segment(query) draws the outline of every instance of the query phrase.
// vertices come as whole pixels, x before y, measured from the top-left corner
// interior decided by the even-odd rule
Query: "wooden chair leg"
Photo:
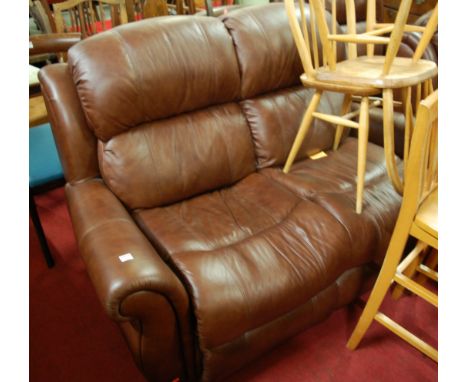
[[[36,205],[32,194],[30,191],[29,195],[29,199],[30,213],[36,232],[38,236],[41,248],[48,267],[50,268],[54,266],[54,261],[50,251],[44,231],[38,214]]]
[[[337,150],[341,140],[344,128],[342,125],[337,125],[334,141],[333,148],[334,152],[335,151]],[[351,106],[352,98],[351,94],[346,94],[343,101],[341,111],[341,116],[345,115],[349,110],[350,106]]]
[[[313,118],[313,114],[317,108],[319,104],[322,93],[321,91],[316,91],[306,111],[300,126],[292,147],[289,154],[285,165],[283,169],[283,173],[288,173],[300,148],[303,141],[312,123]]]
[[[359,344],[374,319],[391,284],[402,255],[402,254],[408,235],[403,233],[400,238],[392,238],[383,264],[377,279],[361,316],[346,346],[351,350],[354,350]]]
[[[403,184],[398,173],[395,159],[394,138],[394,121],[393,98],[393,89],[383,89],[383,113],[384,147],[387,172],[396,191],[402,194],[403,192]]]
[[[362,211],[362,207],[364,187],[365,177],[366,161],[367,147],[369,131],[369,97],[363,97],[361,102],[360,109],[359,123],[358,134],[358,152],[357,175],[356,207],[356,211],[359,215]]]

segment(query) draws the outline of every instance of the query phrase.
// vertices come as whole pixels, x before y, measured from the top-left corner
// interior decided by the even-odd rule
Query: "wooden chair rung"
[[[335,35],[333,34],[328,35],[328,39],[333,41],[353,43],[362,44],[387,44],[390,42],[390,38],[365,34],[339,34]]]
[[[413,334],[390,318],[384,314],[379,312],[375,315],[374,319],[379,323],[410,344],[429,357],[436,362],[438,362],[438,351],[434,348]]]
[[[420,241],[419,240],[415,247],[405,258],[400,264],[397,268],[397,272],[402,274],[415,259],[417,257],[428,247],[428,245]]]
[[[406,24],[402,29],[406,32],[424,32],[424,31],[426,27],[422,26],[414,25],[410,24]],[[394,27],[394,24],[388,23],[377,23],[376,22],[375,27],[377,31],[392,28],[385,33],[387,33],[392,31]]]
[[[345,117],[345,116],[341,117],[322,113],[314,112],[313,115],[314,118],[317,118],[336,125],[339,125],[351,128],[359,128],[359,124],[346,118]]]
[[[435,271],[431,269],[425,265],[424,264],[420,264],[417,269],[417,271],[423,274],[434,281],[438,282],[438,272]]]
[[[408,277],[404,275],[396,273],[394,277],[394,281],[401,285],[412,292],[425,300],[433,305],[433,306],[438,307],[438,296],[434,293],[428,290]]]

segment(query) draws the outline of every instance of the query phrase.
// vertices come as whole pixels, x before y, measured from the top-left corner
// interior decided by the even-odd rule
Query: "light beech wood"
[[[368,0],[367,2],[366,17],[366,34],[368,34],[372,32],[375,28],[376,20],[376,1],[374,0]],[[371,58],[374,54],[374,45],[372,44],[367,44],[366,48],[367,56]]]
[[[339,125],[340,124],[347,127],[352,128],[359,128],[359,124],[346,118],[315,112],[313,114],[313,118],[317,118],[333,124]]]
[[[360,108],[359,126],[358,135],[358,152],[357,175],[357,182],[356,205],[356,213],[360,214],[362,211],[363,197],[365,174],[366,160],[367,152],[367,148],[369,129],[369,101],[368,97],[363,97]]]
[[[388,37],[383,37],[371,35],[363,34],[348,34],[344,35],[336,34],[331,34],[327,37],[332,41],[345,42],[353,43],[368,44],[388,44],[390,40]]]
[[[356,21],[354,0],[345,0],[347,27],[347,34],[336,34],[336,0],[331,1],[332,20],[330,33],[325,14],[324,0],[310,0],[310,23],[306,22],[306,5],[304,0],[299,0],[297,6],[293,0],[284,0],[285,7],[292,33],[304,70],[301,80],[304,85],[322,91],[331,91],[364,98],[381,94],[386,94],[383,104],[384,114],[384,143],[388,174],[395,188],[399,193],[403,193],[403,182],[397,169],[395,160],[393,122],[393,89],[405,89],[426,82],[426,93],[430,92],[430,79],[437,75],[437,66],[433,61],[409,58],[395,57],[405,31],[423,31],[429,38],[435,32],[433,27],[427,33],[425,28],[418,26],[410,26],[406,24],[412,0],[402,0],[395,23],[391,24],[376,23],[376,1],[372,0],[367,1],[366,32],[358,34],[356,30]],[[342,109],[342,117],[330,118],[315,111],[313,116],[306,113],[307,118],[317,117],[337,125],[333,149],[337,149],[337,142],[340,142],[344,127],[356,128],[356,124],[346,120]],[[406,89],[408,95],[404,101],[407,131],[405,138],[405,147],[406,157],[409,151],[412,125],[411,93]],[[336,42],[343,42],[347,44],[348,59],[337,63]],[[362,201],[364,192],[360,188],[364,178],[358,175],[356,194],[356,210],[360,212],[362,208],[358,206]],[[299,149],[295,146],[290,152],[283,172],[288,172]],[[386,56],[374,56],[374,48],[375,44],[388,44]],[[369,134],[363,133],[358,145],[358,162],[367,145],[363,138]],[[367,56],[357,57],[357,44],[366,44]],[[322,52],[319,52],[316,29],[322,46]],[[367,98],[367,111],[372,106]],[[437,17],[433,17],[434,22],[437,27]],[[302,142],[303,137],[293,143]],[[358,137],[361,125],[358,124]],[[362,121],[367,119],[362,114]],[[390,33],[390,37],[383,36]]]
[[[423,26],[414,25],[410,24],[406,24],[404,27],[404,32],[423,32],[427,29]],[[376,30],[390,28],[390,29],[386,31],[390,32],[393,31],[394,25],[395,24],[389,23],[376,23],[374,27],[378,29]]]
[[[403,88],[403,102],[405,106],[405,124],[404,147],[404,167],[405,173],[407,170],[407,166],[409,153],[410,139],[412,135],[413,127],[413,113],[411,99],[411,87]]]
[[[397,268],[397,273],[403,274],[411,279],[415,275],[421,263],[424,256],[428,249],[428,245],[424,242],[418,241],[415,247],[406,257],[400,264]],[[392,294],[392,298],[396,300],[401,297],[401,296],[405,289],[402,285],[396,284],[393,290]]]
[[[394,281],[404,287],[433,305],[433,306],[438,307],[438,299],[437,295],[430,291],[426,289],[408,277],[397,273],[394,277]]]
[[[353,60],[342,61],[336,65],[336,70],[332,71],[322,67],[316,73],[316,79],[319,81],[333,82],[343,84],[366,86],[377,88],[402,88],[420,83],[437,75],[437,65],[434,61],[420,60],[415,64],[411,58],[397,57],[394,60],[391,73],[385,76],[381,76],[382,66],[386,60],[384,56],[375,56],[371,57],[361,56]]]
[[[398,173],[398,170],[396,165],[394,143],[394,121],[393,98],[393,93],[392,89],[383,89],[383,129],[385,146],[384,147],[387,173],[395,189],[401,194],[403,190],[403,183]]]
[[[416,62],[421,58],[437,28],[438,24],[438,3],[437,3],[427,24],[413,56],[413,60]]]
[[[38,96],[29,98],[29,127],[32,127],[48,122],[48,116],[43,96]]]
[[[333,147],[334,152],[335,151],[337,150],[340,143],[344,128],[343,125],[342,125],[338,123],[336,129]],[[341,109],[340,115],[345,116],[349,109],[351,105],[352,101],[352,96],[349,94],[345,94]]]
[[[424,192],[425,184],[425,178],[428,174],[428,164],[433,160],[433,156],[438,156],[437,151],[431,148],[431,136],[437,124],[438,91],[436,91],[419,104],[416,121],[408,162],[408,172],[405,176],[405,185],[402,205],[400,211],[381,270],[361,316],[347,344],[348,348],[352,350],[357,347],[374,319],[437,362],[437,351],[386,316],[379,312],[380,306],[391,284],[395,282],[421,297],[436,307],[438,306],[438,299],[437,295],[402,273],[412,267],[415,261],[421,254],[425,244],[437,249],[437,183],[431,184],[429,194]],[[407,258],[400,263],[409,235],[414,236],[419,240],[414,251],[409,254]],[[438,275],[429,268],[420,265],[416,268],[438,280]],[[417,232],[413,231],[416,226]]]
[[[312,123],[313,119],[313,115],[320,101],[322,93],[321,91],[317,91],[313,96],[309,106],[306,111],[302,121],[297,135],[294,142],[283,170],[284,173],[288,173],[304,139]]]
[[[406,329],[382,313],[378,312],[376,315],[375,320],[398,336],[404,340],[409,343],[423,353],[436,362],[438,362],[438,353],[436,349],[435,349],[424,341],[417,337]]]
[[[415,281],[422,285],[424,285],[427,279],[428,275],[425,274],[422,267],[424,266],[428,268],[437,275],[437,279],[436,282],[438,280],[438,276],[435,270],[438,264],[438,251],[434,249],[430,252],[430,253],[425,262],[425,263],[420,265],[417,270],[420,274],[416,276]]]
[[[438,282],[438,273],[429,267],[423,264],[420,264],[417,269],[420,273],[428,278],[432,279],[434,281]],[[419,281],[416,282],[420,283]]]

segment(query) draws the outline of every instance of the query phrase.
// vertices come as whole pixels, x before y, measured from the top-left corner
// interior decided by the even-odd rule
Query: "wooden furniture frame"
[[[393,98],[393,89],[403,89],[407,126],[407,136],[405,142],[405,160],[407,156],[413,121],[413,113],[411,105],[411,86],[418,85],[417,101],[421,100],[421,89],[425,90],[422,97],[432,92],[432,79],[437,73],[437,65],[433,62],[420,59],[437,27],[438,19],[438,10],[436,6],[427,27],[405,25],[412,0],[402,0],[395,24],[376,23],[376,0],[368,0],[367,5],[366,33],[356,34],[355,8],[354,0],[346,0],[346,9],[348,34],[337,34],[336,0],[332,0],[332,33],[330,33],[325,17],[325,4],[323,0],[310,0],[310,23],[307,22],[304,0],[299,0],[300,20],[296,17],[296,6],[294,0],[285,0],[285,6],[293,36],[305,71],[301,78],[304,85],[315,88],[316,91],[305,114],[283,170],[287,174],[315,117],[337,125],[333,149],[337,149],[340,143],[344,127],[358,129],[358,147],[356,212],[361,213],[362,209],[370,108],[382,106],[384,114],[384,143],[388,174],[396,190],[402,194],[403,182],[398,172],[394,151],[393,112],[394,103]],[[341,92],[345,94],[340,117],[316,112],[323,91]],[[412,59],[396,57],[403,35],[407,31],[423,32],[423,35]],[[347,43],[348,58],[341,62],[337,62],[337,43]],[[387,44],[386,56],[374,56],[374,48],[375,44]],[[359,112],[349,112],[353,95],[361,98]],[[367,56],[357,57],[357,44],[367,44]],[[384,97],[372,99],[369,97],[381,95]],[[352,120],[359,115],[359,123]],[[323,49],[319,49],[319,39]]]
[[[104,31],[105,27],[104,21],[105,17],[104,7],[110,7],[110,12],[112,27],[128,22],[126,7],[126,0],[98,0],[93,2],[93,0],[68,0],[61,3],[53,4],[54,16],[57,32],[59,33],[80,31],[83,39],[97,33],[96,22],[100,22]],[[64,20],[63,13],[68,13],[71,24],[71,29],[69,32]]]
[[[438,183],[437,178],[438,94],[437,90],[420,103],[418,108],[415,128],[410,151],[402,204],[396,224],[380,273],[357,325],[350,338],[347,346],[352,350],[357,347],[373,320],[375,320],[405,340],[435,361],[439,360],[437,350],[420,339],[379,311],[380,306],[391,284],[395,283],[421,297],[438,308],[438,296],[433,292],[427,289],[411,277],[415,272],[419,272],[423,277],[438,281],[438,274],[434,269],[437,264],[438,236]],[[418,240],[416,246],[400,264],[407,240],[410,235]],[[425,265],[422,262],[423,258],[426,248],[433,248]]]
[[[169,15],[171,10],[179,15],[190,14],[195,14],[196,9],[194,0],[126,0],[126,7],[129,22],[136,21],[138,13],[144,19],[152,17],[163,16]]]
[[[80,33],[54,33],[52,34],[44,34],[29,36],[30,47],[29,50],[29,56],[32,57],[45,54],[53,53],[57,54],[58,61],[66,61],[66,52],[70,47],[80,41],[81,38]],[[33,93],[30,86],[29,111],[29,126],[31,127],[48,122],[48,116],[43,97],[41,95],[39,86],[35,86]]]

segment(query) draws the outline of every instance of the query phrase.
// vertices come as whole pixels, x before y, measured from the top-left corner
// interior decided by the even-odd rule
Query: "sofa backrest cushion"
[[[74,81],[89,125],[99,139],[105,141],[118,134],[140,124],[145,123],[213,105],[235,100],[239,95],[240,85],[239,72],[234,48],[230,37],[222,23],[216,18],[170,16],[162,18],[155,18],[127,24],[89,38],[69,50],[69,63]]]
[[[255,157],[248,124],[237,101],[240,95],[240,79],[237,60],[232,41],[222,22],[215,17],[171,17],[155,18],[125,25],[92,37],[75,46],[69,53],[71,72],[88,125],[98,139],[97,150],[100,173],[107,185],[129,209],[151,208],[172,203],[231,184],[255,171]]]
[[[313,89],[299,86],[291,88],[283,89],[250,99],[242,101],[241,105],[250,126],[256,157],[258,169],[274,166],[280,166],[285,163],[303,117],[304,112],[309,104],[313,94]],[[297,159],[301,159],[319,152],[319,151],[331,149],[333,142],[335,130],[329,123],[315,119],[297,155]],[[319,111],[338,115],[343,96],[336,93],[324,93],[320,104]]]
[[[257,160],[257,169],[272,166],[279,166],[285,163],[305,111],[314,91],[301,86],[300,77],[303,70],[290,29],[284,5],[279,3],[239,9],[229,13],[223,20],[233,39],[239,63],[241,78],[241,105],[250,127]],[[316,121],[303,143],[298,154],[297,159],[331,148],[333,143],[334,127],[321,121]],[[319,107],[319,111],[339,114],[342,95],[325,93]],[[345,54],[344,44],[338,44],[338,58],[343,58]],[[328,20],[331,24],[331,15],[327,14]],[[310,12],[307,6],[306,13]]]
[[[255,171],[255,158],[249,130],[239,105],[235,103],[228,103],[154,122],[143,124],[113,138],[106,142],[99,141],[98,151],[101,174],[109,188],[131,209],[148,208],[165,205],[183,200],[197,194],[231,184]]]
[[[241,98],[245,99],[276,90],[301,84],[300,76],[304,71],[290,29],[285,9],[283,3],[276,3],[237,9],[227,14],[222,19],[232,37],[236,50],[241,76]],[[340,42],[337,46],[337,56],[339,61],[345,57],[345,47]],[[331,15],[327,13],[327,20],[331,28]],[[308,18],[309,9],[307,4],[306,12]],[[339,25],[337,33],[342,33]],[[321,49],[320,40],[318,47]]]

